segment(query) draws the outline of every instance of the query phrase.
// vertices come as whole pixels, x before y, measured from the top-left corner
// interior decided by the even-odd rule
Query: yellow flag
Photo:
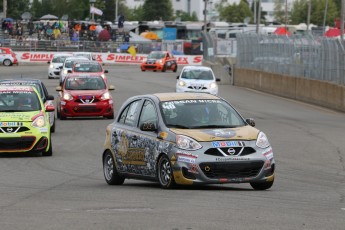
[[[136,50],[134,46],[130,46],[127,51],[129,53],[134,57],[136,56]]]

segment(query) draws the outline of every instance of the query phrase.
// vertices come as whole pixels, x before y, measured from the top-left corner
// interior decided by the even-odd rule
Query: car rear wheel
[[[51,125],[51,132],[54,133],[55,131],[55,117],[54,120],[52,127]]]
[[[177,72],[178,67],[176,63],[175,65],[174,63],[173,72]]]
[[[119,175],[117,171],[112,153],[108,150],[107,150],[103,158],[103,169],[104,175],[106,182],[110,185],[122,185],[124,182],[125,178]]]
[[[162,72],[165,72],[167,68],[166,64],[165,63],[162,69]]]
[[[3,65],[6,66],[11,66],[12,64],[11,60],[7,59],[6,58],[3,62]]]
[[[273,181],[260,183],[256,183],[254,182],[250,183],[250,184],[254,190],[266,190],[272,187],[272,186],[274,182],[274,179]]]
[[[158,164],[158,169],[157,167],[158,173],[158,179],[160,184],[163,189],[167,189],[174,188],[176,185],[173,177],[173,173],[171,164],[167,156],[165,155],[164,155],[159,159]]]

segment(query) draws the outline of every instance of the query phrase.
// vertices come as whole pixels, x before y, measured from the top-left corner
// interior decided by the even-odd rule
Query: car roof
[[[65,60],[65,61],[70,60],[90,60],[84,56],[70,56],[72,57],[67,57]]]
[[[61,56],[74,56],[70,53],[57,53],[53,55],[54,57]]]
[[[94,78],[97,77],[97,78],[99,77],[103,79],[104,78],[100,75],[102,74],[96,73],[79,73],[81,74],[77,73],[79,74],[72,73],[74,74],[69,74],[65,77],[67,78],[80,77]]]
[[[25,86],[9,85],[0,85],[0,91],[6,90],[7,91],[28,91],[30,92],[35,91],[34,87],[30,86]]]
[[[184,66],[182,70],[187,69],[193,69],[208,70],[213,70],[209,67],[205,66]]]
[[[36,83],[43,84],[41,80],[37,79],[23,78],[19,78],[21,79],[2,79],[1,78],[0,83],[17,82],[32,82]]]
[[[160,101],[164,101],[183,100],[196,100],[200,99],[205,100],[209,100],[222,99],[219,97],[211,94],[203,93],[157,93],[152,95],[156,96]]]

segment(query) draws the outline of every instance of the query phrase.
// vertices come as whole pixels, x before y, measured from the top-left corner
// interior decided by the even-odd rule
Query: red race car
[[[106,81],[106,79],[105,73],[108,73],[108,70],[104,70],[101,63],[97,62],[98,61],[80,60],[82,61],[78,61],[73,67],[72,70],[68,70],[68,73],[74,73],[79,74],[86,73],[97,74],[101,75]]]
[[[109,90],[114,90],[114,85],[108,85],[104,79],[100,74],[77,74],[68,74],[66,78],[61,86],[55,87],[59,94],[57,101],[57,116],[60,120],[64,120],[68,117],[97,117],[101,116],[106,118],[113,119],[114,117],[114,106],[112,97]]]
[[[166,51],[152,51],[147,57],[147,58],[143,60],[140,67],[142,71],[150,70],[155,71],[160,71],[164,72],[167,70],[171,70],[176,73],[178,67],[177,62],[173,55],[170,53]]]
[[[4,47],[0,47],[0,61],[3,65],[8,66],[14,65],[12,64],[18,65],[18,60],[15,53],[13,52],[11,48]]]

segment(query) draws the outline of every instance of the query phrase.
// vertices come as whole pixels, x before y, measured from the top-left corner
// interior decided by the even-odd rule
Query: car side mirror
[[[72,73],[72,70],[68,70],[68,73]]]
[[[253,127],[255,127],[255,122],[253,118],[247,118],[246,120],[247,124]]]
[[[104,73],[108,73],[108,70],[104,70]]]
[[[176,79],[179,79],[179,76],[177,76]]]
[[[109,85],[108,90],[115,90],[115,87],[113,85]]]
[[[63,69],[63,66],[59,66],[59,69]]]
[[[151,122],[145,122],[140,125],[140,130],[145,131],[157,131],[157,127],[156,127],[155,123]]]
[[[49,104],[45,106],[45,111],[47,112],[51,112],[55,111],[55,109],[54,105],[50,104]]]
[[[48,95],[46,99],[47,100],[54,100],[54,96],[52,95]]]
[[[216,82],[220,82],[222,80],[220,78],[216,78]]]
[[[62,91],[62,87],[61,86],[57,86],[56,89],[56,91]]]

